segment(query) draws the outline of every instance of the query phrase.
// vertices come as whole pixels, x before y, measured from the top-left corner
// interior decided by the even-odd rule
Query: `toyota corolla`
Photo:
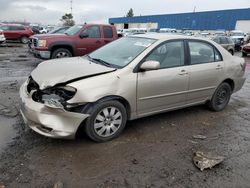
[[[84,130],[91,139],[97,142],[108,141],[118,136],[123,130],[127,121],[159,113],[195,105],[206,104],[212,111],[222,111],[229,102],[231,95],[241,89],[245,81],[245,74],[246,64],[242,58],[234,57],[220,46],[213,41],[186,36],[154,34],[141,35],[122,38],[111,43],[83,57],[68,58],[45,61],[36,68],[20,89],[20,94],[22,102],[21,113],[26,124],[36,132],[45,136],[56,138],[74,138],[78,131]]]

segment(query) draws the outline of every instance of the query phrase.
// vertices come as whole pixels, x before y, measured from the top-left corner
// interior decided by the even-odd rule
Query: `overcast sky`
[[[135,15],[167,14],[171,13],[192,12],[196,5],[196,11],[218,10],[223,9],[250,8],[250,0],[73,0],[73,14],[77,23],[90,22],[97,23],[104,22],[108,22],[108,18],[113,17],[120,17],[125,15],[130,8],[133,8]],[[60,23],[60,19],[63,14],[70,11],[70,0],[0,0],[0,21],[23,21],[52,24]]]

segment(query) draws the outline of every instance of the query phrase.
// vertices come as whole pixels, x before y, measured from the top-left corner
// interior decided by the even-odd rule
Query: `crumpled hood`
[[[41,90],[46,89],[44,88],[52,87],[58,84],[67,82],[75,79],[82,78],[104,73],[110,72],[115,70],[115,68],[112,68],[97,64],[90,61],[85,57],[76,57],[72,58],[67,58],[57,59],[46,61],[38,65],[38,66],[31,74],[31,75],[34,80],[39,86]]]

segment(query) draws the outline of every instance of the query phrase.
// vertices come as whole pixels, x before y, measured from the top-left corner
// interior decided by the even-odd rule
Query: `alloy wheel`
[[[102,137],[108,137],[114,135],[119,129],[122,124],[122,114],[119,109],[118,109],[115,107],[109,107],[102,109],[97,115],[94,121],[94,130],[96,133],[98,135]]]

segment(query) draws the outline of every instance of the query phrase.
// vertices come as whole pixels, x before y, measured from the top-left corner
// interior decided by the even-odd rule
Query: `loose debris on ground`
[[[214,154],[210,152],[196,151],[198,152],[195,152],[193,159],[193,161],[196,167],[197,167],[202,171],[209,168],[210,169],[211,169],[215,166],[223,162],[225,158],[223,156],[219,156]]]

